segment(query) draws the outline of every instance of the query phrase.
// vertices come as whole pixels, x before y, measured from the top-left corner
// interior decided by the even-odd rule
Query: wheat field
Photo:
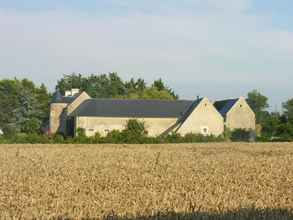
[[[227,143],[207,144],[154,145],[0,145],[0,219],[115,219],[119,220],[132,219],[247,219],[293,219],[293,144],[287,143],[257,144]]]

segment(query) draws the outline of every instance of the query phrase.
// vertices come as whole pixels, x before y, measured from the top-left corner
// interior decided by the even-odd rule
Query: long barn
[[[193,133],[205,135],[211,135],[220,136],[224,131],[225,117],[221,113],[209,99],[205,97],[200,99],[192,100],[178,100],[174,101],[152,100],[138,100],[116,99],[93,99],[85,92],[80,92],[75,89],[66,92],[64,96],[56,92],[51,103],[50,120],[50,134],[61,133],[68,136],[74,136],[77,129],[83,128],[87,136],[92,136],[98,133],[104,136],[109,132],[113,130],[123,130],[127,122],[131,119],[135,119],[144,122],[150,136],[157,136],[174,132],[184,135],[188,133]]]

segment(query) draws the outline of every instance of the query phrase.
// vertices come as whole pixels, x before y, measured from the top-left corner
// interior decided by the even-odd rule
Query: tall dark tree
[[[179,97],[172,89],[165,85],[166,84],[162,81],[161,77],[160,79],[154,81],[152,85],[152,87],[156,88],[159,91],[165,91],[169,93],[173,98],[174,99],[178,99]]]
[[[49,94],[44,86],[38,87],[32,82],[26,79],[20,80],[15,79],[13,80],[0,80],[0,107],[1,111],[0,120],[0,126],[6,134],[11,133],[21,132],[30,133],[35,133],[40,131],[41,125],[44,121],[48,119],[49,105]]]
[[[287,102],[283,103],[284,112],[284,116],[285,116],[289,123],[293,124],[293,99],[288,100]]]
[[[260,93],[259,91],[255,90],[254,90],[250,92],[249,91],[247,101],[250,106],[253,110],[255,112],[256,116],[257,123],[261,123],[265,120],[265,116],[267,113],[267,111],[266,111],[269,106],[268,102],[268,98]]]
[[[69,90],[73,88],[79,88],[83,90],[85,89],[86,85],[86,80],[81,74],[73,73],[71,74],[65,74],[62,79],[60,79],[57,83],[56,89],[58,89],[63,95],[67,89],[68,90]]]
[[[65,75],[58,83],[56,87],[60,92],[64,94],[66,90],[69,90],[73,88],[78,88],[82,90],[87,92],[91,97],[96,98],[119,98],[142,99],[166,99],[170,100],[178,99],[178,97],[173,90],[166,86],[164,82],[161,79],[154,81],[151,87],[148,87],[143,79],[138,79],[136,80],[132,78],[130,81],[123,81],[117,73],[113,73],[97,75],[83,76],[80,74],[74,74]]]

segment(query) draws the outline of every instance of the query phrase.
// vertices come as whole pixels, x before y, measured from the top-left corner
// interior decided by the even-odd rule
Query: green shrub
[[[142,136],[146,136],[148,133],[145,127],[145,123],[143,122],[141,122],[135,119],[132,119],[128,121],[124,130],[122,130],[130,133],[134,135]]]
[[[102,139],[101,134],[98,132],[96,132],[94,136],[92,138],[92,143],[96,144],[101,143]]]
[[[256,137],[255,131],[254,133],[252,130],[238,129],[236,129],[231,132],[231,140],[237,142],[242,142],[242,141],[246,142],[251,141],[255,141]]]
[[[124,143],[123,136],[122,132],[121,132],[118,130],[113,130],[109,132],[108,133],[106,136],[107,137],[101,138],[101,142],[104,143]]]
[[[122,141],[123,143],[140,144],[145,142],[147,138],[147,134],[148,134],[147,130],[146,130],[144,122],[141,122],[135,119],[132,119],[127,122],[127,123],[124,130],[122,131],[121,135]]]
[[[25,138],[26,138],[26,143],[35,144],[43,144],[48,143],[50,142],[48,137],[46,136],[41,135],[33,133],[31,134],[27,134]]]
[[[183,139],[181,135],[179,133],[173,132],[169,134],[163,139],[165,143],[182,143]]]
[[[221,136],[217,137],[212,135],[205,136],[205,135],[190,133],[186,134],[183,138],[183,141],[181,142],[187,143],[191,143],[208,142],[221,142],[225,140],[225,138]]]
[[[86,144],[91,142],[91,138],[86,136],[86,134],[85,129],[81,128],[78,128],[76,132],[76,135],[73,140],[75,142],[73,143],[82,144]]]
[[[231,139],[232,133],[230,129],[225,126],[224,130],[223,137],[226,141],[231,141]]]
[[[53,138],[53,140],[52,138],[53,143],[64,143],[64,136],[60,134],[56,134]]]
[[[7,140],[3,137],[5,136],[0,135],[0,144],[6,144],[7,142]]]

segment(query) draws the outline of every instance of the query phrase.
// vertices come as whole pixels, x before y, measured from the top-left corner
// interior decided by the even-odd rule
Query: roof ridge
[[[226,101],[237,100],[241,98],[231,98],[229,99],[216,100],[215,102],[219,102]]]
[[[169,100],[153,99],[126,99],[110,98],[91,98],[87,100],[95,100],[100,101],[98,100],[113,101],[151,101],[166,102],[192,102],[195,100],[186,100],[188,99],[184,100],[185,99],[179,100]]]

